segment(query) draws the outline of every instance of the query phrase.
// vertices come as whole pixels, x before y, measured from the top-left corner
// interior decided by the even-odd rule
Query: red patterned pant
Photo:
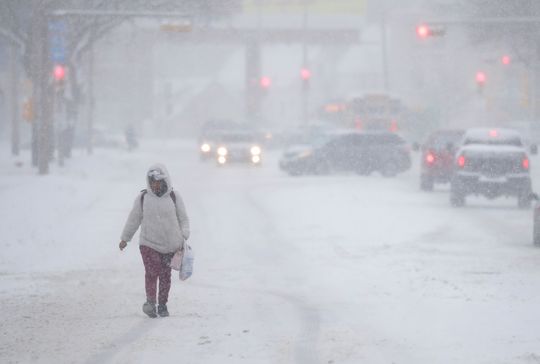
[[[174,253],[165,254],[157,252],[157,251],[146,246],[141,245],[140,250],[145,269],[145,285],[147,300],[149,302],[156,303],[156,297],[157,283],[159,278],[159,289],[158,304],[167,304],[171,281],[171,269],[169,266],[170,261]]]

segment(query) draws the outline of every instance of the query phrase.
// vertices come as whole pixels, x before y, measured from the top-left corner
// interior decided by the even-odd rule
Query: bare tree
[[[76,69],[86,52],[94,43],[108,32],[138,11],[183,11],[192,15],[192,17],[206,23],[232,14],[239,9],[239,0],[86,0],[0,0],[0,36],[6,39],[20,51],[24,70],[32,85],[32,100],[34,104],[35,116],[32,132],[32,162],[38,169],[40,174],[47,174],[49,170],[49,162],[52,157],[54,149],[53,139],[54,133],[53,110],[53,99],[55,92],[51,77],[52,67],[49,32],[52,22],[60,21],[65,32],[64,49],[66,56],[64,63]],[[79,86],[75,71],[70,79],[72,89],[76,92]],[[81,102],[76,95],[75,107]],[[109,11],[111,15],[103,17],[104,11]],[[99,14],[91,11],[100,10]]]

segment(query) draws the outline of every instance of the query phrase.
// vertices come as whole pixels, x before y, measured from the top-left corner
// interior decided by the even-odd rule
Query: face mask
[[[164,181],[166,180],[160,180],[158,186],[155,185],[155,181],[154,183],[152,183],[152,179],[149,181],[151,181],[150,185],[153,193],[160,197],[165,193],[167,192],[168,188],[167,183]]]
[[[148,178],[158,181],[160,180],[164,180],[166,177],[166,176],[162,171],[158,169],[153,169],[155,170],[150,170],[148,173]]]

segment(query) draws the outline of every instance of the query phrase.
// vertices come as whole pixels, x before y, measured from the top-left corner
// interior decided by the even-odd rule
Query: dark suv
[[[361,132],[347,131],[327,136],[326,140],[315,145],[285,153],[280,161],[280,168],[291,175],[310,174],[324,174],[343,171],[351,171],[363,175],[367,175],[375,171],[379,172],[384,176],[391,177],[409,169],[411,165],[410,152],[408,145],[401,137],[393,133],[385,132]]]
[[[530,206],[531,180],[529,172],[530,162],[527,152],[523,145],[521,137],[516,130],[498,128],[496,129],[470,129],[465,133],[460,147],[456,154],[455,161],[455,168],[451,183],[450,202],[455,206],[464,206],[468,194],[481,195],[491,199],[501,196],[516,196],[519,207],[525,208]]]
[[[427,139],[421,147],[421,165],[420,188],[425,191],[432,191],[435,183],[449,183],[452,176],[454,164],[454,156],[458,145],[464,133],[464,130],[449,130],[438,130],[430,134]]]

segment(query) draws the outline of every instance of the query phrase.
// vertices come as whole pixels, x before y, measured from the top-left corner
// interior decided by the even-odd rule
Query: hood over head
[[[146,175],[147,191],[148,192],[160,197],[167,194],[172,190],[172,186],[169,173],[167,169],[164,165],[160,163],[156,163],[149,167]],[[151,180],[163,181],[162,188],[157,194],[152,189],[150,184]]]

